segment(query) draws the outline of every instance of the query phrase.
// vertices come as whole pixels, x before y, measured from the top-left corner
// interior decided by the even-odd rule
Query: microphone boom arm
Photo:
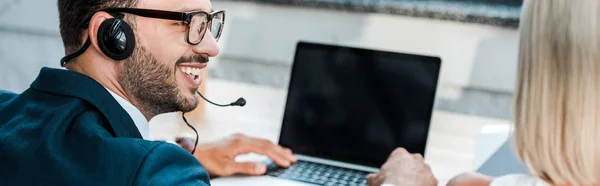
[[[218,104],[211,101],[206,98],[198,91],[195,92],[206,101],[214,105],[222,107],[234,106],[238,106],[242,107],[245,106],[246,102],[247,101],[243,98],[240,98],[234,102],[231,103],[226,105]],[[192,129],[196,135],[196,137],[195,144],[191,153],[194,154],[197,146],[198,145],[199,137],[197,130],[191,125],[190,125],[185,116],[185,113],[182,113],[182,118],[186,125]]]
[[[198,91],[196,91],[198,95],[206,101],[212,104],[217,106],[224,107],[232,106],[232,104],[224,105],[215,103],[211,101],[206,98]]]

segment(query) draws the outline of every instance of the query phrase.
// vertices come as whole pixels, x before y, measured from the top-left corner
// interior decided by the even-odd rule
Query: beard
[[[195,109],[199,101],[196,95],[189,101],[179,89],[175,78],[177,69],[176,64],[171,68],[167,65],[160,63],[148,50],[136,43],[136,48],[131,56],[125,60],[123,68],[119,73],[118,79],[127,94],[129,94],[132,101],[147,117],[153,117],[159,114],[178,111],[189,112]],[[195,89],[190,89],[191,95],[195,95]]]

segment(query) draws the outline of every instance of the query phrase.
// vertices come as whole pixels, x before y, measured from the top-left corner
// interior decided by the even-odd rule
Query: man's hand
[[[249,137],[240,134],[236,134],[223,140],[212,143],[204,144],[200,144],[197,148],[195,154],[194,154],[208,172],[210,176],[214,177],[229,176],[236,174],[261,175],[266,173],[266,166],[262,164],[253,162],[239,163],[234,160],[237,155],[249,153],[256,153],[266,155],[278,165],[285,168],[296,162],[297,160],[293,155],[291,150],[274,144],[267,140]]]
[[[383,184],[392,184],[398,186],[435,186],[439,183],[433,175],[429,166],[424,161],[423,157],[419,154],[411,154],[403,148],[398,148],[393,152],[377,174],[371,174],[367,176],[368,186],[379,186]]]

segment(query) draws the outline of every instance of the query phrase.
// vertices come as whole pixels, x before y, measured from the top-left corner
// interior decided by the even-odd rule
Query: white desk
[[[207,92],[205,96],[215,102],[222,103],[229,103],[243,96],[248,102],[245,107],[228,107],[224,108],[213,106],[207,104],[205,108],[205,116],[202,118],[191,116],[187,120],[198,129],[200,137],[200,143],[215,140],[228,135],[239,132],[252,136],[268,139],[277,144],[286,98],[286,90],[248,84],[214,79],[210,79],[206,83]],[[473,171],[475,147],[475,139],[483,126],[507,126],[508,121],[445,112],[435,111],[433,117],[427,146],[425,159],[432,167],[434,174],[439,180],[441,185],[445,185],[453,176],[466,171]],[[155,139],[172,140],[175,135],[188,135],[193,136],[192,130],[186,127],[179,113],[170,113],[155,117],[150,121],[151,132]]]

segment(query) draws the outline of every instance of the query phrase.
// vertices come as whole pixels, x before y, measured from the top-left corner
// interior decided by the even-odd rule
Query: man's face
[[[198,104],[198,97],[195,93],[201,83],[200,70],[206,67],[209,58],[217,55],[219,50],[215,40],[208,29],[202,41],[197,45],[190,45],[185,41],[187,25],[176,21],[136,16],[134,18],[136,23],[134,27],[136,38],[136,48],[132,56],[122,63],[122,69],[119,74],[119,80],[123,87],[125,92],[131,96],[142,107],[142,111],[154,115],[169,112],[181,111],[186,112],[192,111]],[[141,0],[137,8],[183,12],[198,10],[211,12],[212,8],[209,0]]]

